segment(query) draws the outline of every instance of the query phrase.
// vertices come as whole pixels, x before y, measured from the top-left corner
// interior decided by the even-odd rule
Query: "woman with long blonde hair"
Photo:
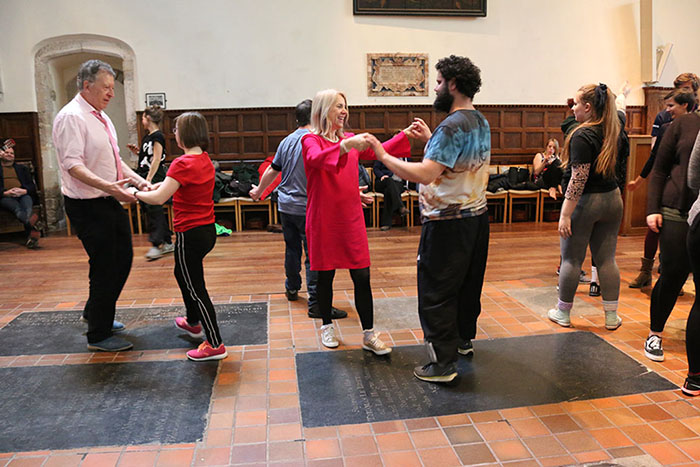
[[[570,315],[582,265],[588,244],[598,270],[605,314],[605,328],[613,331],[622,324],[617,314],[620,278],[615,258],[617,235],[622,217],[622,200],[616,177],[616,165],[621,125],[615,103],[615,95],[603,83],[583,85],[576,94],[573,108],[574,116],[580,124],[565,140],[562,156],[562,165],[565,170],[562,182],[565,192],[565,197],[560,216],[559,227],[562,261],[559,283],[559,300],[556,308],[549,310],[548,318],[563,327],[571,326]]]
[[[343,93],[330,89],[317,93],[313,100],[311,114],[311,132],[302,137],[302,151],[307,181],[307,197],[306,232],[311,270],[318,271],[317,294],[319,311],[322,316],[321,339],[323,345],[330,348],[338,347],[338,341],[331,321],[332,285],[336,269],[349,269],[353,281],[355,304],[363,330],[362,348],[381,356],[390,352],[391,348],[382,342],[373,328],[373,305],[369,270],[370,258],[361,197],[358,187],[358,164],[360,159],[376,160],[374,152],[369,148],[368,133],[355,135],[344,131],[348,118],[347,100]],[[383,144],[386,151],[399,157],[410,156],[410,145],[406,136],[412,134],[411,125]]]

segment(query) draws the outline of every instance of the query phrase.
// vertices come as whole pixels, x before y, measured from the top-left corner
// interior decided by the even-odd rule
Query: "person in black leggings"
[[[700,395],[700,299],[698,299],[698,290],[700,290],[700,215],[700,198],[698,198],[691,207],[688,221],[690,225],[687,238],[687,248],[696,292],[694,302],[689,315],[686,327],[686,350],[688,362],[688,376],[682,388],[683,393],[693,396]],[[696,192],[700,189],[700,133],[697,137],[690,157],[687,181],[690,188]]]
[[[664,361],[661,334],[690,271],[690,263],[686,242],[688,231],[688,212],[697,196],[687,185],[687,176],[690,154],[700,129],[700,114],[694,112],[676,117],[663,136],[649,180],[647,199],[647,224],[650,229],[660,233],[660,248],[661,274],[652,291],[650,306],[650,331],[644,345],[645,356],[654,361]]]

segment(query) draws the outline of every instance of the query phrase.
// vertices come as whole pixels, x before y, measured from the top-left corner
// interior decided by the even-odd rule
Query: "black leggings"
[[[360,269],[349,269],[354,286],[354,294],[355,304],[361,323],[363,330],[368,330],[373,328],[373,301],[370,283],[370,272],[369,267]],[[320,311],[324,325],[331,324],[331,312],[333,296],[333,290],[332,285],[336,270],[328,270],[326,271],[318,271],[317,298]]]
[[[186,308],[187,322],[191,325],[202,324],[208,341],[212,347],[216,348],[223,344],[216,318],[216,314],[205,285],[203,265],[203,259],[214,247],[216,240],[216,231],[214,223],[193,228],[184,232],[176,232],[175,257],[175,266],[174,271],[176,279],[181,291]]]
[[[700,215],[697,215],[689,230],[687,238],[687,249],[689,256],[696,292],[694,302],[689,314],[686,329],[686,349],[690,375],[700,373],[700,300],[698,297],[698,291],[700,291]]]
[[[688,225],[685,221],[680,222],[664,219],[660,231],[660,250],[661,274],[654,287],[651,295],[650,312],[650,329],[654,332],[662,332],[667,321],[675,305],[678,296],[690,272],[690,266],[686,244]]]

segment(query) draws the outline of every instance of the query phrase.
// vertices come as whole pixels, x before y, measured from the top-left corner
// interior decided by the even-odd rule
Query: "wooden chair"
[[[377,227],[380,218],[380,205],[383,205],[384,201],[384,195],[378,192],[374,192],[375,200],[374,199],[375,212],[373,213],[373,217],[374,227]],[[412,226],[412,213],[410,195],[408,191],[404,191],[401,195],[401,198],[404,204],[404,206],[410,213],[406,216],[407,227]]]
[[[269,197],[264,200],[259,201],[255,201],[247,197],[238,197],[233,199],[235,199],[237,203],[236,218],[236,227],[237,231],[243,231],[244,212],[263,211],[268,213],[268,222],[272,223],[273,219],[273,210],[272,203]]]
[[[216,213],[217,209],[220,212],[230,212],[234,216],[233,222],[236,224],[234,228],[237,232],[243,229],[239,228],[238,219],[238,205],[237,198],[232,197],[230,198],[221,198],[218,202],[214,204],[214,209]]]
[[[494,206],[494,222],[499,219],[498,214],[500,211],[502,222],[503,224],[507,223],[508,218],[506,209],[508,205],[508,198],[509,190],[502,190],[494,193],[486,191],[487,205]]]
[[[540,204],[540,190],[524,190],[508,189],[508,222],[513,223],[512,212],[513,204],[534,204],[535,210],[535,222],[539,222],[540,218],[539,210]],[[528,171],[531,172],[531,165],[520,165],[511,167],[524,168],[528,168]],[[503,166],[501,170],[508,170],[510,167]]]
[[[563,203],[563,195],[559,196],[556,200],[551,198],[549,195],[549,189],[540,189],[540,205],[538,210],[539,212],[539,222],[544,222],[544,218],[545,210],[547,205],[554,206],[560,210]]]
[[[408,190],[409,200],[409,221],[411,226],[414,226],[416,220],[414,211],[417,206],[419,206],[419,194],[417,190]],[[420,221],[420,212],[418,221]]]

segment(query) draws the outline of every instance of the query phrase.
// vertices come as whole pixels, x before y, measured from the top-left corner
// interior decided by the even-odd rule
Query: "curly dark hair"
[[[447,83],[454,78],[457,89],[460,93],[472,99],[476,93],[480,90],[481,85],[480,70],[471,60],[465,57],[450,55],[451,56],[440,59],[435,66]]]

